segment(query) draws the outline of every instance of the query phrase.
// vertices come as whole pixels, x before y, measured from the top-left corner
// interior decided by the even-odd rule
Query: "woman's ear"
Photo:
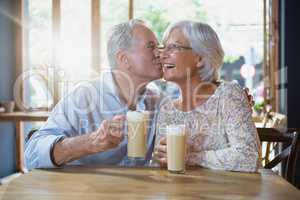
[[[200,68],[204,66],[204,61],[203,57],[199,55],[197,59],[197,66],[196,64],[197,68]]]
[[[128,56],[125,51],[119,51],[116,56],[117,60],[117,63],[119,67],[125,67],[127,69],[131,68],[130,67],[129,60]]]

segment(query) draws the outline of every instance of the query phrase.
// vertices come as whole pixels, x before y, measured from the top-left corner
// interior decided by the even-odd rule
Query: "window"
[[[224,1],[220,0],[216,0],[212,1],[208,0],[178,0],[168,1],[162,0],[152,1],[134,0],[134,17],[142,19],[149,23],[150,26],[160,40],[164,31],[170,22],[178,20],[191,20],[204,22],[210,24],[216,31],[219,36],[225,52],[225,57],[224,64],[221,71],[221,78],[224,80],[237,80],[243,86],[250,88],[254,93],[255,100],[260,100],[264,97],[260,90],[263,78],[263,71],[262,67],[263,57],[263,1],[257,0],[256,1],[250,0],[245,1],[229,0]],[[234,10],[231,12],[228,10]]]
[[[25,73],[26,80],[24,84],[25,93],[31,95],[25,95],[24,104],[26,109],[32,108],[49,107],[53,103],[51,94],[48,89],[49,68],[47,67],[51,66],[52,52],[52,32],[51,28],[52,22],[52,15],[51,11],[52,7],[51,0],[46,0],[42,1],[38,0],[33,0],[26,2],[28,3],[24,13],[27,14],[25,18],[26,25],[24,28],[25,32],[24,37],[24,42],[26,47],[26,51],[24,51],[24,62],[23,69]]]
[[[263,100],[263,87],[264,33],[264,6],[262,0],[247,0],[243,1],[233,0],[174,0],[170,1],[164,0],[149,1],[139,0],[120,0],[116,1],[102,0],[23,0],[25,13],[25,21],[23,42],[25,47],[23,71],[35,69],[34,76],[30,77],[24,84],[25,97],[27,107],[48,107],[57,101],[55,92],[51,88],[58,89],[59,82],[68,80],[74,83],[81,80],[85,80],[97,74],[100,68],[108,66],[106,51],[107,32],[111,26],[128,20],[131,16],[146,21],[160,40],[164,31],[169,23],[173,21],[186,19],[205,22],[209,24],[215,29],[219,36],[225,52],[225,61],[221,73],[223,79],[228,80],[236,79],[242,86],[248,86],[254,93],[256,100]]]
[[[61,6],[60,4],[61,9],[60,30],[59,34],[60,36],[58,44],[59,49],[58,62],[58,66],[63,76],[62,78],[66,80],[73,81],[86,80],[89,76],[91,72],[91,10],[91,0],[60,0]]]
[[[100,5],[101,9],[100,14],[101,12],[101,22],[100,20],[101,26],[101,33],[100,31],[101,39],[101,68],[104,68],[108,66],[108,61],[106,51],[106,47],[108,32],[110,28],[114,25],[124,22],[128,21],[129,17],[128,18],[129,14],[128,7],[129,9],[128,0],[120,0],[116,1],[102,0]]]

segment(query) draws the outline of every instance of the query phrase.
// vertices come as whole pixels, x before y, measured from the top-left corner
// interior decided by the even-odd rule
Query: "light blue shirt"
[[[46,123],[36,132],[32,136],[25,146],[25,161],[27,169],[38,168],[50,168],[55,167],[52,162],[50,156],[50,149],[55,142],[62,137],[72,137],[90,133],[98,129],[104,119],[108,120],[113,118],[116,115],[127,115],[128,107],[123,104],[118,95],[113,77],[111,71],[102,71],[100,78],[93,81],[82,82],[56,105]],[[103,152],[83,157],[68,164],[93,164],[116,165],[128,165],[127,152],[127,138],[125,138],[116,148]],[[156,113],[151,112],[150,121],[150,127],[148,132],[147,153],[145,161],[141,164],[146,164],[150,160],[152,155],[155,130],[155,123]],[[139,99],[137,107],[138,110],[145,110],[146,108],[145,102],[146,96],[144,96]]]

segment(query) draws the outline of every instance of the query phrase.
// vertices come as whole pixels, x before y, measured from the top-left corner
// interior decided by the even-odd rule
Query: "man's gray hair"
[[[208,82],[215,81],[219,79],[219,72],[223,64],[224,52],[219,39],[215,31],[207,24],[198,22],[188,21],[179,21],[168,26],[168,27],[163,36],[163,44],[168,38],[170,33],[175,29],[181,30],[184,35],[188,40],[192,49],[196,53],[201,55],[204,62],[204,66],[199,68],[199,74],[202,81],[206,81]]]
[[[113,26],[110,31],[110,34],[107,45],[107,53],[109,64],[112,69],[115,69],[117,66],[117,59],[116,57],[118,52],[123,49],[128,49],[132,46],[133,42],[133,35],[132,33],[135,26],[135,25],[139,24],[143,24],[145,23],[141,20],[135,19],[130,20],[130,21]]]

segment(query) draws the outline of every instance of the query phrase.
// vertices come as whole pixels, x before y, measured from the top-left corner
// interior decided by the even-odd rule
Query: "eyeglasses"
[[[190,47],[177,44],[170,44],[166,46],[163,46],[159,47],[159,49],[164,50],[166,52],[172,53],[177,52],[184,50],[192,50],[192,48]]]

